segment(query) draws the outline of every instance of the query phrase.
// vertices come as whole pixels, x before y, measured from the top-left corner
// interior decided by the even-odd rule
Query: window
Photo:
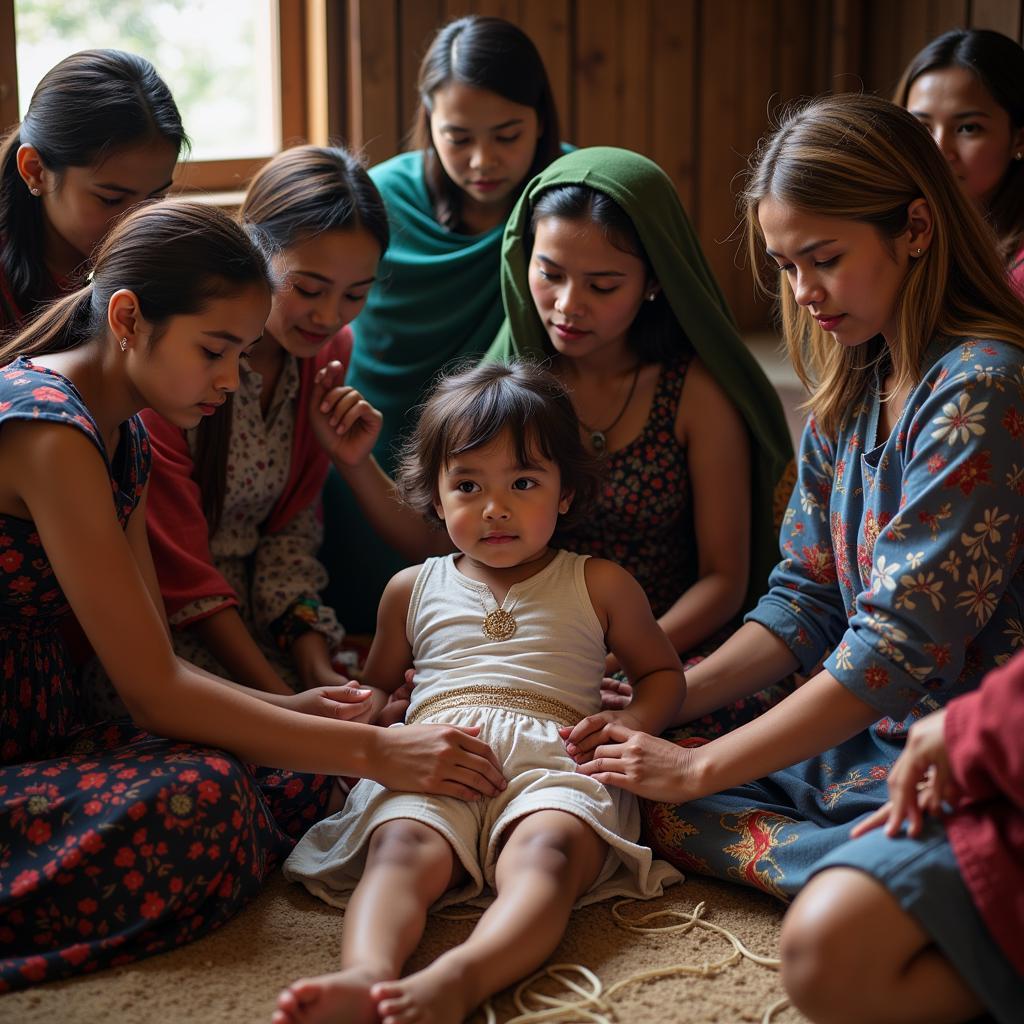
[[[305,81],[308,9],[303,0],[104,0],[0,0],[0,41],[0,67],[17,68],[16,83],[7,77],[11,71],[0,71],[0,111],[3,128],[20,119],[41,76],[62,58],[83,48],[112,47],[132,51],[150,59],[171,90],[192,143],[191,155],[175,175],[176,192],[238,190],[257,168],[286,143],[311,136],[306,114],[311,92]]]

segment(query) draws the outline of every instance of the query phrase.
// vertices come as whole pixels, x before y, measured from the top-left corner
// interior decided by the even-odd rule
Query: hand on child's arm
[[[565,741],[567,754],[579,764],[589,760],[594,749],[601,744],[612,740],[612,726],[618,727],[617,736],[623,728],[627,731],[645,731],[644,725],[637,716],[628,709],[621,710],[605,710],[586,717],[571,728],[561,728],[559,731]]]
[[[924,811],[939,817],[944,802],[954,803],[960,796],[952,777],[944,735],[945,708],[926,716],[910,728],[904,750],[892,766],[888,780],[890,799],[885,805],[855,826],[850,835],[855,838],[885,823],[887,835],[896,836],[904,821],[908,822],[907,834],[914,837],[922,831]]]
[[[356,465],[368,457],[380,434],[383,418],[381,413],[362,397],[359,392],[344,384],[344,368],[340,362],[334,361],[321,368],[316,375],[309,411],[310,421],[317,439],[332,460],[343,465]]]
[[[403,684],[391,694],[389,700],[378,716],[376,724],[386,727],[398,722],[404,721],[411,699],[414,682],[414,673],[411,668],[405,672]]]

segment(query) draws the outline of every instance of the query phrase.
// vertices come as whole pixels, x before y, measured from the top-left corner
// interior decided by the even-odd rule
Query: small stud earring
[[[122,337],[119,342],[119,345],[122,352],[126,351],[128,346],[126,337]]]
[[[36,187],[31,187],[30,192],[32,196],[37,197],[41,195],[40,189]]]
[[[657,293],[653,291],[646,296],[646,300],[649,302],[653,302],[655,300]]]
[[[1014,158],[1018,161],[1024,160],[1024,150],[1016,151]]]
[[[920,257],[924,250],[920,247],[912,251],[912,256],[916,257]]]

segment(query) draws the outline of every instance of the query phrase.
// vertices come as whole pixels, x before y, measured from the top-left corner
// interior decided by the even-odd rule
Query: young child
[[[49,301],[75,286],[75,273],[87,265],[94,249],[113,221],[137,203],[163,195],[170,186],[175,164],[187,141],[173,96],[151,63],[136,55],[109,48],[73,53],[53,67],[38,83],[21,124],[8,133],[0,148],[0,331],[15,327]]]
[[[387,731],[337,719],[340,706],[358,697],[349,686],[320,687],[292,696],[271,695],[212,676],[175,656],[148,546],[145,515],[151,449],[138,410],[150,406],[181,430],[193,428],[237,387],[241,357],[261,337],[272,300],[268,257],[238,224],[210,205],[168,200],[135,209],[114,227],[96,251],[91,279],[79,290],[55,301],[0,349],[0,857],[0,992],[124,962],[181,945],[221,925],[258,893],[263,880],[298,835],[327,808],[330,787],[324,775],[369,774],[397,788],[464,795],[468,783],[493,796],[503,784],[492,752],[469,731],[434,725]],[[83,727],[78,682],[69,663],[62,627],[72,617],[78,621],[132,717]]]
[[[438,31],[423,57],[416,85],[420,99],[413,128],[413,148],[374,167],[369,171],[386,204],[395,239],[381,265],[380,283],[353,329],[355,340],[349,381],[384,413],[385,423],[374,452],[388,474],[394,471],[398,444],[412,428],[415,410],[441,368],[457,359],[479,357],[491,342],[501,320],[499,268],[503,227],[525,183],[561,154],[559,118],[546,70],[535,45],[519,27],[500,18],[471,15],[449,22]],[[379,597],[391,575],[409,562],[365,526],[345,486],[332,471],[325,492],[325,522],[346,524],[346,529],[327,532],[322,559],[332,579],[325,595],[349,630],[371,632]]]
[[[556,545],[618,562],[640,582],[661,626],[683,659],[693,662],[720,642],[742,609],[757,599],[775,559],[778,522],[792,483],[791,443],[777,396],[739,336],[670,178],[651,160],[625,150],[601,147],[576,151],[557,160],[528,185],[507,226],[501,275],[507,320],[488,357],[507,360],[521,353],[547,360],[568,391],[583,428],[583,443],[602,459],[603,478],[593,515],[558,527]],[[349,464],[337,457],[333,462],[355,493],[365,516],[394,547],[422,558],[435,539],[400,515],[389,495],[390,481],[373,463]],[[698,725],[705,734],[717,734],[756,715],[788,691],[777,686]],[[608,682],[610,699],[628,701],[628,683]],[[610,654],[605,672],[622,668]]]
[[[206,669],[255,688],[278,693],[345,682],[330,660],[345,634],[332,609],[318,598],[328,578],[317,556],[324,533],[318,504],[329,462],[309,420],[317,370],[331,360],[347,361],[352,342],[347,324],[358,316],[367,300],[389,240],[387,216],[379,193],[360,162],[343,149],[300,145],[273,158],[251,181],[239,214],[242,224],[268,238],[275,246],[274,266],[281,280],[263,336],[240,369],[239,387],[223,408],[192,430],[183,431],[152,410],[142,414],[152,439],[154,462],[146,521],[161,589],[179,654]]]
[[[855,826],[848,842],[823,860],[786,915],[782,935],[783,979],[793,1003],[816,1024],[886,1020],[950,1024],[975,1018],[985,1009],[1001,1024],[1019,1022],[1024,999],[1024,754],[1024,652],[986,676],[978,690],[955,699],[910,727],[905,749],[889,772],[889,802]],[[882,859],[893,865],[883,884],[859,865]],[[872,984],[851,988],[845,980],[871,972]]]
[[[561,518],[588,514],[596,480],[570,401],[555,377],[528,363],[483,366],[442,380],[428,400],[404,456],[399,477],[404,498],[425,515],[443,523],[458,552],[399,572],[385,589],[365,676],[378,690],[375,707],[401,683],[408,663],[416,668],[409,720],[478,725],[502,762],[508,785],[499,798],[471,803],[408,796],[374,784],[357,784],[344,811],[312,828],[286,863],[286,875],[333,905],[347,906],[339,973],[294,983],[280,995],[276,1024],[347,1021],[461,1021],[477,1004],[539,965],[559,942],[573,906],[617,895],[651,897],[680,877],[638,844],[638,808],[633,798],[575,774],[561,736],[577,721],[600,710],[600,683],[607,646],[613,649],[639,685],[628,710],[604,712],[601,720],[657,732],[665,725],[685,687],[680,663],[635,580],[613,563],[553,549],[548,544]],[[468,941],[405,980],[396,980],[422,933],[428,909],[478,897],[486,887],[497,894]]]
[[[954,29],[929,42],[910,62],[896,90],[895,101],[915,115],[928,128],[964,190],[984,212],[998,239],[1000,251],[1017,291],[1024,295],[1024,86],[1024,50],[1017,41],[990,29]]]

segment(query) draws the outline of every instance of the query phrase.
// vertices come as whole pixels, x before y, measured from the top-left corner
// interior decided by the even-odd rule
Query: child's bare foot
[[[376,1024],[378,1019],[375,1001],[370,996],[370,988],[381,979],[381,975],[364,968],[354,967],[339,972],[294,982],[280,993],[271,1024]]]
[[[466,1003],[465,979],[461,972],[448,970],[436,964],[401,980],[377,983],[371,987],[371,996],[376,1004],[380,1024],[460,1024],[474,1007]]]

